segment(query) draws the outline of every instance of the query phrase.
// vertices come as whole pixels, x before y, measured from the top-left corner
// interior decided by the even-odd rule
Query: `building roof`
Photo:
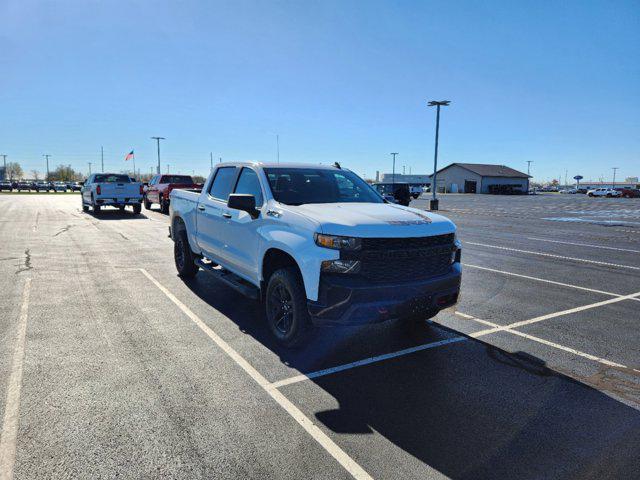
[[[532,177],[524,173],[503,165],[485,164],[463,163],[453,163],[436,172],[439,173],[453,166],[458,166],[484,177],[497,177],[520,178],[532,178]]]

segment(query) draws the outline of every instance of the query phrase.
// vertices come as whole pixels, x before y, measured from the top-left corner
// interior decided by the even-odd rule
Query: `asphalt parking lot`
[[[448,195],[441,198],[441,212],[456,222],[463,245],[464,276],[461,303],[435,317],[429,330],[409,332],[394,324],[322,330],[308,348],[287,352],[271,342],[257,305],[203,274],[186,283],[175,275],[172,243],[167,236],[168,217],[154,210],[139,216],[107,209],[98,217],[81,211],[79,195],[4,195],[0,195],[0,334],[0,403],[4,413],[0,449],[2,478],[352,478],[636,478],[640,469],[640,199],[593,199],[578,195],[545,195],[522,197]],[[428,199],[420,199],[411,205],[426,209]]]

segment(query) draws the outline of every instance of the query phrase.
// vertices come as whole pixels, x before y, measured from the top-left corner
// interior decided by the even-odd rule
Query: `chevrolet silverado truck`
[[[151,179],[145,192],[143,202],[146,210],[150,210],[154,203],[159,204],[161,212],[165,214],[169,212],[170,198],[170,194],[173,189],[195,189],[199,186],[193,182],[192,177],[187,175],[162,174],[155,176]]]
[[[171,192],[169,233],[174,242],[174,260],[179,276],[192,278],[201,269],[240,292],[262,302],[268,327],[278,342],[288,347],[302,343],[315,325],[350,325],[400,319],[405,323],[424,325],[426,319],[457,303],[461,278],[461,249],[454,223],[442,216],[388,202],[373,188],[351,171],[335,166],[295,164],[222,163],[213,170],[201,191],[175,190]]]
[[[132,206],[134,214],[140,214],[142,205],[143,189],[142,183],[138,182],[132,182],[129,176],[124,174],[106,173],[90,175],[87,179],[81,189],[81,195],[82,211],[87,212],[91,206],[95,215],[100,213],[102,207],[111,206],[118,208],[122,211],[128,206]]]

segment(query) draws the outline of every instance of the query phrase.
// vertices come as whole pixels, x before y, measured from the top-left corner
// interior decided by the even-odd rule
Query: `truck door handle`
[[[198,208],[198,210],[203,211],[205,211],[205,206],[201,205],[199,205]]]
[[[226,212],[221,215],[225,218],[229,218],[228,219],[232,218],[232,215],[230,213],[226,213]]]

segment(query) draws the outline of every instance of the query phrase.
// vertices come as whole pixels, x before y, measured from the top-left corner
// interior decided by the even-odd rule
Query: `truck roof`
[[[227,166],[257,166],[263,168],[306,168],[325,169],[338,170],[338,168],[333,165],[322,164],[304,163],[281,163],[269,162],[247,161],[242,162],[225,162],[216,164],[218,167]]]

